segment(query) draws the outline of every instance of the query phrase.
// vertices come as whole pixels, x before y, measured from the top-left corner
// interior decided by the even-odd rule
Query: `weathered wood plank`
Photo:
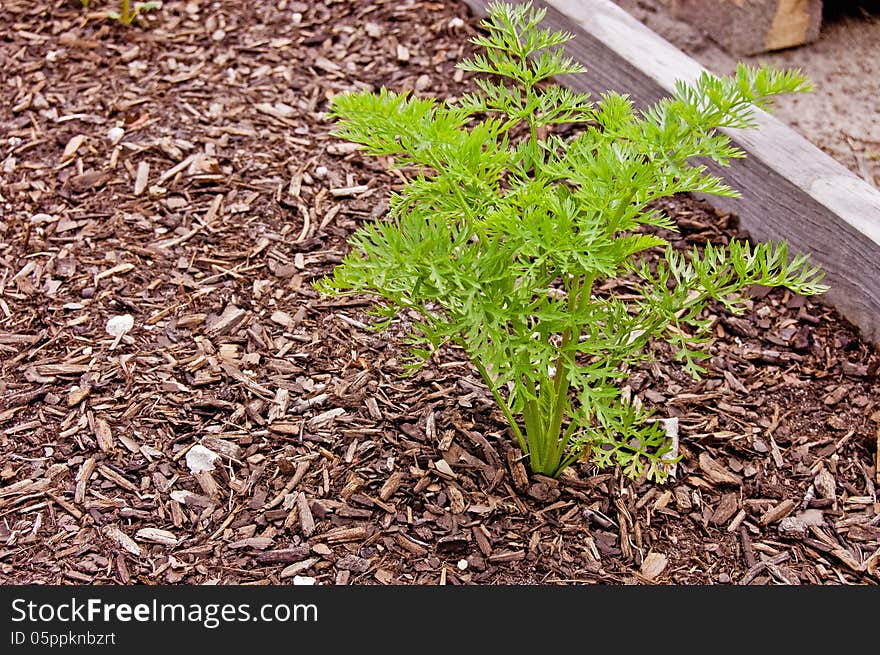
[[[757,240],[787,241],[793,251],[811,253],[814,261],[824,266],[831,289],[824,299],[861,330],[865,338],[880,346],[880,192],[775,118],[759,110],[757,117],[758,129],[729,132],[734,142],[748,154],[746,159],[734,161],[729,168],[713,170],[743,194],[740,199],[705,198],[717,208],[737,215],[744,230]],[[567,46],[568,53],[588,67],[587,74],[561,77],[558,81],[576,90],[595,92],[610,90],[628,93],[642,107],[670,94],[677,79],[694,80],[706,69],[608,0],[547,0],[547,26],[571,32],[576,37]],[[478,15],[483,15],[489,0],[464,0]]]
[[[821,29],[823,0],[662,0],[674,14],[705,31],[732,54],[747,55],[801,45],[816,39]]]

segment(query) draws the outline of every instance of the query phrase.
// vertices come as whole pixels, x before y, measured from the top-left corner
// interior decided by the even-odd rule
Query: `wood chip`
[[[94,457],[90,457],[83,462],[80,467],[76,476],[76,483],[74,497],[75,504],[81,504],[85,498],[88,481],[95,469],[96,465],[96,461]]]
[[[300,525],[303,536],[308,538],[314,533],[315,527],[314,519],[307,499],[305,493],[300,492],[297,497],[296,505],[299,513]]]
[[[125,550],[136,557],[141,557],[141,548],[134,540],[115,526],[104,526],[103,531],[104,535],[111,539],[119,545]]]
[[[91,394],[91,388],[88,384],[83,387],[76,387],[69,392],[67,398],[67,406],[70,408],[77,406]]]
[[[781,502],[767,511],[760,517],[759,522],[763,525],[768,525],[777,522],[786,516],[796,507],[796,503],[790,499],[786,499]]]
[[[136,196],[141,196],[147,188],[149,179],[150,165],[147,161],[141,161],[138,165],[134,185],[133,194]]]
[[[723,495],[714,512],[711,518],[711,522],[719,526],[725,523],[737,512],[738,506],[738,495],[735,493],[728,493]]]
[[[67,143],[62,154],[62,162],[74,157],[79,149],[86,140],[86,136],[82,134],[77,134],[70,139]]]
[[[321,536],[328,543],[342,543],[352,541],[356,541],[365,538],[367,534],[366,528],[362,526],[354,527],[341,527],[330,530]]]
[[[284,549],[265,551],[257,555],[256,560],[259,564],[267,565],[278,564],[287,564],[302,561],[308,557],[310,550],[308,547],[303,545]]]
[[[514,486],[519,492],[525,492],[529,485],[529,478],[519,452],[511,449],[507,451],[506,457],[508,466]]]
[[[238,444],[218,437],[209,436],[205,436],[200,439],[199,443],[210,450],[222,456],[235,460],[240,460],[242,456],[242,449]]]
[[[247,548],[262,550],[271,546],[274,540],[269,537],[250,537],[228,543],[228,547],[232,549]]]
[[[435,468],[438,474],[442,477],[446,479],[455,479],[457,476],[448,463],[445,459],[439,459],[434,462]]]
[[[489,561],[493,563],[506,563],[519,561],[525,559],[527,553],[523,550],[506,550],[502,551],[498,551],[488,556]]]
[[[207,331],[210,335],[215,336],[226,334],[239,324],[245,317],[248,312],[232,304],[228,304],[224,309],[221,315],[217,317],[207,325]]]
[[[369,190],[369,187],[365,185],[354,185],[356,186],[334,188],[330,190],[331,195],[338,198],[353,196],[365,193]]]
[[[713,482],[717,484],[740,486],[742,485],[742,480],[739,476],[735,475],[705,452],[699,454],[699,464],[700,468],[709,478]]]
[[[100,449],[104,452],[112,452],[114,449],[112,431],[107,421],[102,418],[96,418],[94,422],[94,432],[97,443]]]
[[[297,576],[309,570],[315,564],[319,561],[319,558],[309,558],[307,559],[293,563],[283,569],[279,575],[280,579],[284,579]]]
[[[172,547],[178,545],[178,540],[173,533],[162,529],[148,527],[138,530],[135,535],[135,538],[144,541]]]
[[[392,473],[382,486],[379,493],[379,498],[383,501],[388,501],[398,490],[404,478],[403,473],[398,470]]]
[[[349,553],[338,560],[335,565],[338,569],[347,570],[356,573],[366,573],[369,569],[371,565],[370,560]]]

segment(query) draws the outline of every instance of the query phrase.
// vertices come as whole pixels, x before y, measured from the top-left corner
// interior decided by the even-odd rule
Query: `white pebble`
[[[186,452],[186,463],[188,467],[193,474],[212,471],[215,467],[215,461],[219,460],[220,456],[216,453],[205,447],[200,444],[196,444]]]
[[[116,145],[122,139],[125,134],[125,132],[123,128],[117,126],[109,129],[107,133],[107,139],[110,141],[111,145]]]
[[[462,571],[466,570],[468,567],[468,563],[467,559],[460,559],[457,564],[457,568]]]

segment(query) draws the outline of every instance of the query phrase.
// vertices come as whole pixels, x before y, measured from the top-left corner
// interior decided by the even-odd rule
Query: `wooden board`
[[[863,336],[880,347],[880,191],[860,178],[778,120],[764,112],[757,113],[758,129],[730,132],[733,141],[749,155],[745,159],[734,161],[729,168],[713,170],[743,194],[741,199],[705,198],[717,208],[737,215],[744,230],[760,241],[788,241],[793,251],[807,252],[827,270],[826,280],[832,287],[824,299],[861,330]],[[537,3],[548,7],[546,26],[571,32],[576,37],[567,46],[568,53],[589,68],[587,74],[561,77],[559,82],[577,90],[596,93],[607,89],[628,93],[638,105],[645,106],[670,93],[676,79],[695,80],[705,69],[609,0],[550,0]],[[478,15],[484,15],[488,0],[464,0]]]
[[[822,19],[822,0],[661,0],[677,16],[702,29],[732,54],[747,55],[801,45],[816,39],[820,31]]]

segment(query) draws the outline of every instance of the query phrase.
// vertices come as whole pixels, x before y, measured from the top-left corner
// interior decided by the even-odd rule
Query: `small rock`
[[[109,129],[107,133],[107,138],[111,145],[116,145],[123,138],[125,134],[125,130],[120,127],[116,126]]]
[[[350,554],[339,559],[336,563],[337,569],[346,570],[358,573],[365,573],[370,567],[370,560]]]
[[[818,526],[824,524],[824,516],[821,510],[815,509],[808,509],[793,516],[786,517],[780,521],[778,528],[780,533],[786,536],[800,536],[805,534],[810,526]]]
[[[731,579],[729,575],[726,573],[722,573],[718,574],[717,579],[718,583],[722,584],[726,584],[730,583]]]
[[[641,575],[647,579],[652,581],[658,577],[667,566],[668,559],[664,554],[655,552],[649,552],[645,558],[640,568]]]
[[[307,586],[316,584],[316,578],[309,576],[297,576],[299,575],[293,577],[293,586]]]
[[[428,88],[431,84],[431,79],[427,74],[422,74],[417,78],[415,82],[414,87],[416,91],[423,91]]]
[[[193,474],[212,471],[216,460],[221,459],[218,454],[205,447],[200,444],[195,444],[186,454],[186,462],[188,467]]]
[[[121,337],[131,330],[134,324],[134,320],[133,316],[129,314],[112,316],[107,322],[105,329],[110,336],[117,337]]]
[[[374,577],[382,584],[388,585],[395,584],[395,578],[394,574],[390,571],[385,569],[380,569],[375,572]]]
[[[410,53],[408,48],[404,45],[398,44],[396,50],[397,61],[404,63],[408,62],[410,58]]]

